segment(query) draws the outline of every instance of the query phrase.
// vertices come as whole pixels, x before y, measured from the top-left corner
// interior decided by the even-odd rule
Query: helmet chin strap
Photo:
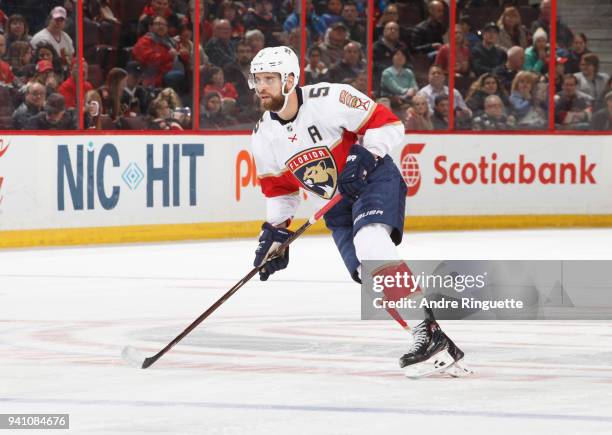
[[[283,111],[284,111],[287,106],[289,100],[289,96],[296,86],[296,84],[294,84],[285,94],[285,88],[286,82],[282,84],[281,92],[284,97],[284,103],[281,109],[274,113],[279,113]]]

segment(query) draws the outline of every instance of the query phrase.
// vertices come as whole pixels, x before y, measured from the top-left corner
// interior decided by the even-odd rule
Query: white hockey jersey
[[[383,157],[402,141],[404,134],[404,126],[392,112],[349,85],[325,83],[296,88],[299,107],[297,115],[293,120],[285,121],[269,111],[265,113],[255,127],[252,137],[252,149],[256,165],[258,177],[262,190],[267,199],[267,221],[275,225],[292,219],[300,202],[299,189],[304,189],[312,197],[325,201],[331,199],[337,189],[337,179],[344,166],[350,147],[358,141],[358,136],[363,136],[362,145],[375,155]]]

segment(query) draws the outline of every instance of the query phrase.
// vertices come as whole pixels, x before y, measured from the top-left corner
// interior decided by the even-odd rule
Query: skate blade
[[[449,367],[448,366],[447,370],[444,372],[452,377],[457,378],[468,377],[474,375],[474,371],[467,366],[462,360],[457,361]]]
[[[453,358],[449,353],[447,349],[446,349],[434,355],[427,360],[422,362],[410,365],[404,368],[404,372],[405,376],[411,379],[417,379],[430,376],[439,373],[445,372],[450,367],[456,363]]]

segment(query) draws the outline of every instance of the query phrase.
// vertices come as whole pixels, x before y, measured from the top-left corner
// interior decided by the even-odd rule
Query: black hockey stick
[[[140,355],[137,350],[132,347],[125,347],[122,352],[122,356],[132,365],[145,369],[152,365],[178,343],[216,310],[245,284],[258,273],[263,266],[255,267],[222,296],[173,340],[155,355],[143,359]],[[314,214],[300,227],[295,231],[291,237],[279,246],[275,252],[281,252],[287,247],[342,199],[342,195],[338,194],[327,203],[327,204]]]

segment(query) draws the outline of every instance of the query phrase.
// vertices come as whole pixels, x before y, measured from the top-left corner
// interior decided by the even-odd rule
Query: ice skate
[[[447,336],[443,333],[448,341],[449,346],[448,350],[449,354],[453,357],[454,363],[443,372],[453,377],[465,377],[473,375],[475,373],[465,364],[464,357],[464,352],[456,346],[454,342]]]
[[[445,372],[454,377],[466,376],[472,373],[461,361],[465,354],[448,338],[440,328],[436,321],[429,318],[418,325],[413,329],[413,336],[414,340],[410,350],[399,359],[400,367],[404,369],[405,375],[410,378],[419,378]],[[455,366],[459,363],[459,367]]]

